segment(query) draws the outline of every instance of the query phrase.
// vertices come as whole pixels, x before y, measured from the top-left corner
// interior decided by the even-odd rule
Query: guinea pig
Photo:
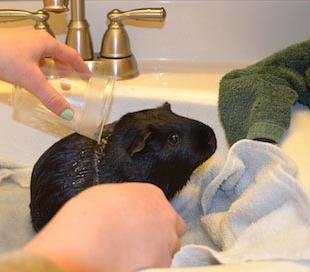
[[[102,140],[100,144],[90,139],[75,133],[63,138],[48,149],[39,159],[34,166],[31,179],[31,200],[30,207],[33,227],[37,232],[45,225],[62,206],[65,202],[90,186],[106,183],[117,183],[129,181],[151,183],[161,188],[167,198],[171,199],[186,183],[194,169],[208,159],[216,151],[216,138],[212,128],[198,121],[183,117],[173,113],[168,102],[159,107],[126,114],[117,121],[104,127]]]

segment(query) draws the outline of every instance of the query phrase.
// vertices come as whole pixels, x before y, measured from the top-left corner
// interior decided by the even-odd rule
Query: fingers
[[[172,258],[174,254],[180,250],[181,246],[181,242],[180,237],[176,237],[176,240],[174,244],[173,252],[171,253],[173,253]]]
[[[72,48],[71,48],[63,43],[52,38],[53,42],[52,41],[48,47],[47,45],[45,52],[44,51],[45,57],[50,57],[56,60],[57,61],[70,64],[77,72],[82,73],[86,73],[86,74],[90,73],[90,72],[87,66],[77,52],[77,51]]]
[[[71,120],[73,117],[73,112],[70,108],[69,104],[48,82],[39,67],[32,67],[32,76],[35,80],[31,82],[25,82],[23,87],[24,87],[37,96],[42,103],[49,109],[56,114],[62,117],[67,120]],[[45,57],[50,57],[54,59],[56,63],[57,68],[62,68],[61,71],[65,74],[71,66],[75,70],[80,73],[88,75],[90,72],[87,66],[77,52],[72,48],[46,34],[44,40],[46,43],[45,47],[40,57],[41,59]]]
[[[70,113],[66,110],[70,108],[70,104],[50,85],[41,70],[37,66],[33,66],[31,70],[33,81],[28,80],[23,82],[23,87],[33,94],[49,109],[56,114],[60,115],[66,112],[66,116],[63,117],[68,120],[73,118]]]
[[[185,223],[181,216],[180,217],[177,213],[176,224],[176,235],[173,249],[172,256],[173,259],[174,254],[180,250],[181,246],[181,238],[185,233],[187,228]]]
[[[74,71],[71,66],[67,63],[62,61],[56,60],[55,59],[54,63],[56,70],[57,75],[61,77],[68,77],[73,75],[74,73]]]
[[[176,226],[176,230],[178,237],[182,237],[185,234],[187,227],[185,222],[181,216],[177,215]]]

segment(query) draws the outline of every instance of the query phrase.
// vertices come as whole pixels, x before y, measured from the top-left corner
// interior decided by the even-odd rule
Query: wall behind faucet
[[[272,1],[259,1],[255,0],[241,1],[228,0],[224,1],[216,1],[206,0],[196,1],[190,0],[186,1],[178,0],[165,1],[151,0],[146,1],[116,0],[86,0],[87,18],[90,24],[95,52],[99,51],[102,37],[106,27],[106,13],[115,8],[123,10],[135,8],[150,7],[164,7],[168,13],[165,23],[160,27],[153,24],[147,27],[135,26],[135,22],[126,27],[130,37],[132,49],[138,60],[151,60],[156,59],[182,61],[199,61],[214,64],[245,64],[254,62],[276,51],[293,43],[310,38],[310,1],[282,1],[278,0]],[[42,1],[37,0],[29,1],[0,1],[0,8],[9,8],[35,10],[42,7]],[[50,23],[59,39],[64,40],[67,22],[70,14],[52,15]],[[29,24],[32,22],[25,22],[22,24]],[[3,25],[17,25],[11,23]]]

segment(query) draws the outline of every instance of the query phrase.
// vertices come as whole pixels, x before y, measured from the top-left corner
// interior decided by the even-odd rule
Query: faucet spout
[[[70,22],[68,26],[68,31],[66,40],[66,44],[76,49],[81,56],[85,60],[93,60],[93,48],[91,36],[88,23],[85,17],[85,0],[71,0],[71,18]]]
[[[89,25],[85,17],[85,0],[71,0],[70,5],[71,14],[71,18],[70,22],[68,26],[68,31],[66,40],[66,44],[76,49],[81,56],[85,60],[91,60],[94,58],[93,47],[90,33],[89,29]]]
[[[85,0],[71,0],[71,20],[77,21],[81,20],[85,20]]]
[[[68,10],[68,0],[43,0],[44,8],[45,11],[49,12],[60,13],[64,12]]]
[[[85,0],[70,0],[71,19],[68,26],[68,30],[66,40],[66,44],[76,49],[81,56],[84,60],[93,60],[93,47],[88,23],[85,17]],[[44,4],[44,10],[50,12],[58,13],[63,12],[68,10],[68,5],[69,0],[43,0]]]

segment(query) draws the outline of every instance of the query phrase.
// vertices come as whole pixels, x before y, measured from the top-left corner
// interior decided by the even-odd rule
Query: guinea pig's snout
[[[196,138],[198,145],[196,148],[200,149],[200,153],[204,156],[204,159],[207,159],[213,155],[216,150],[217,146],[216,136],[212,128],[204,124],[201,124],[197,129],[197,138]]]
[[[209,131],[207,139],[207,144],[211,153],[210,156],[216,151],[217,146],[217,142],[215,134],[212,128],[208,127],[210,129],[208,129]]]

